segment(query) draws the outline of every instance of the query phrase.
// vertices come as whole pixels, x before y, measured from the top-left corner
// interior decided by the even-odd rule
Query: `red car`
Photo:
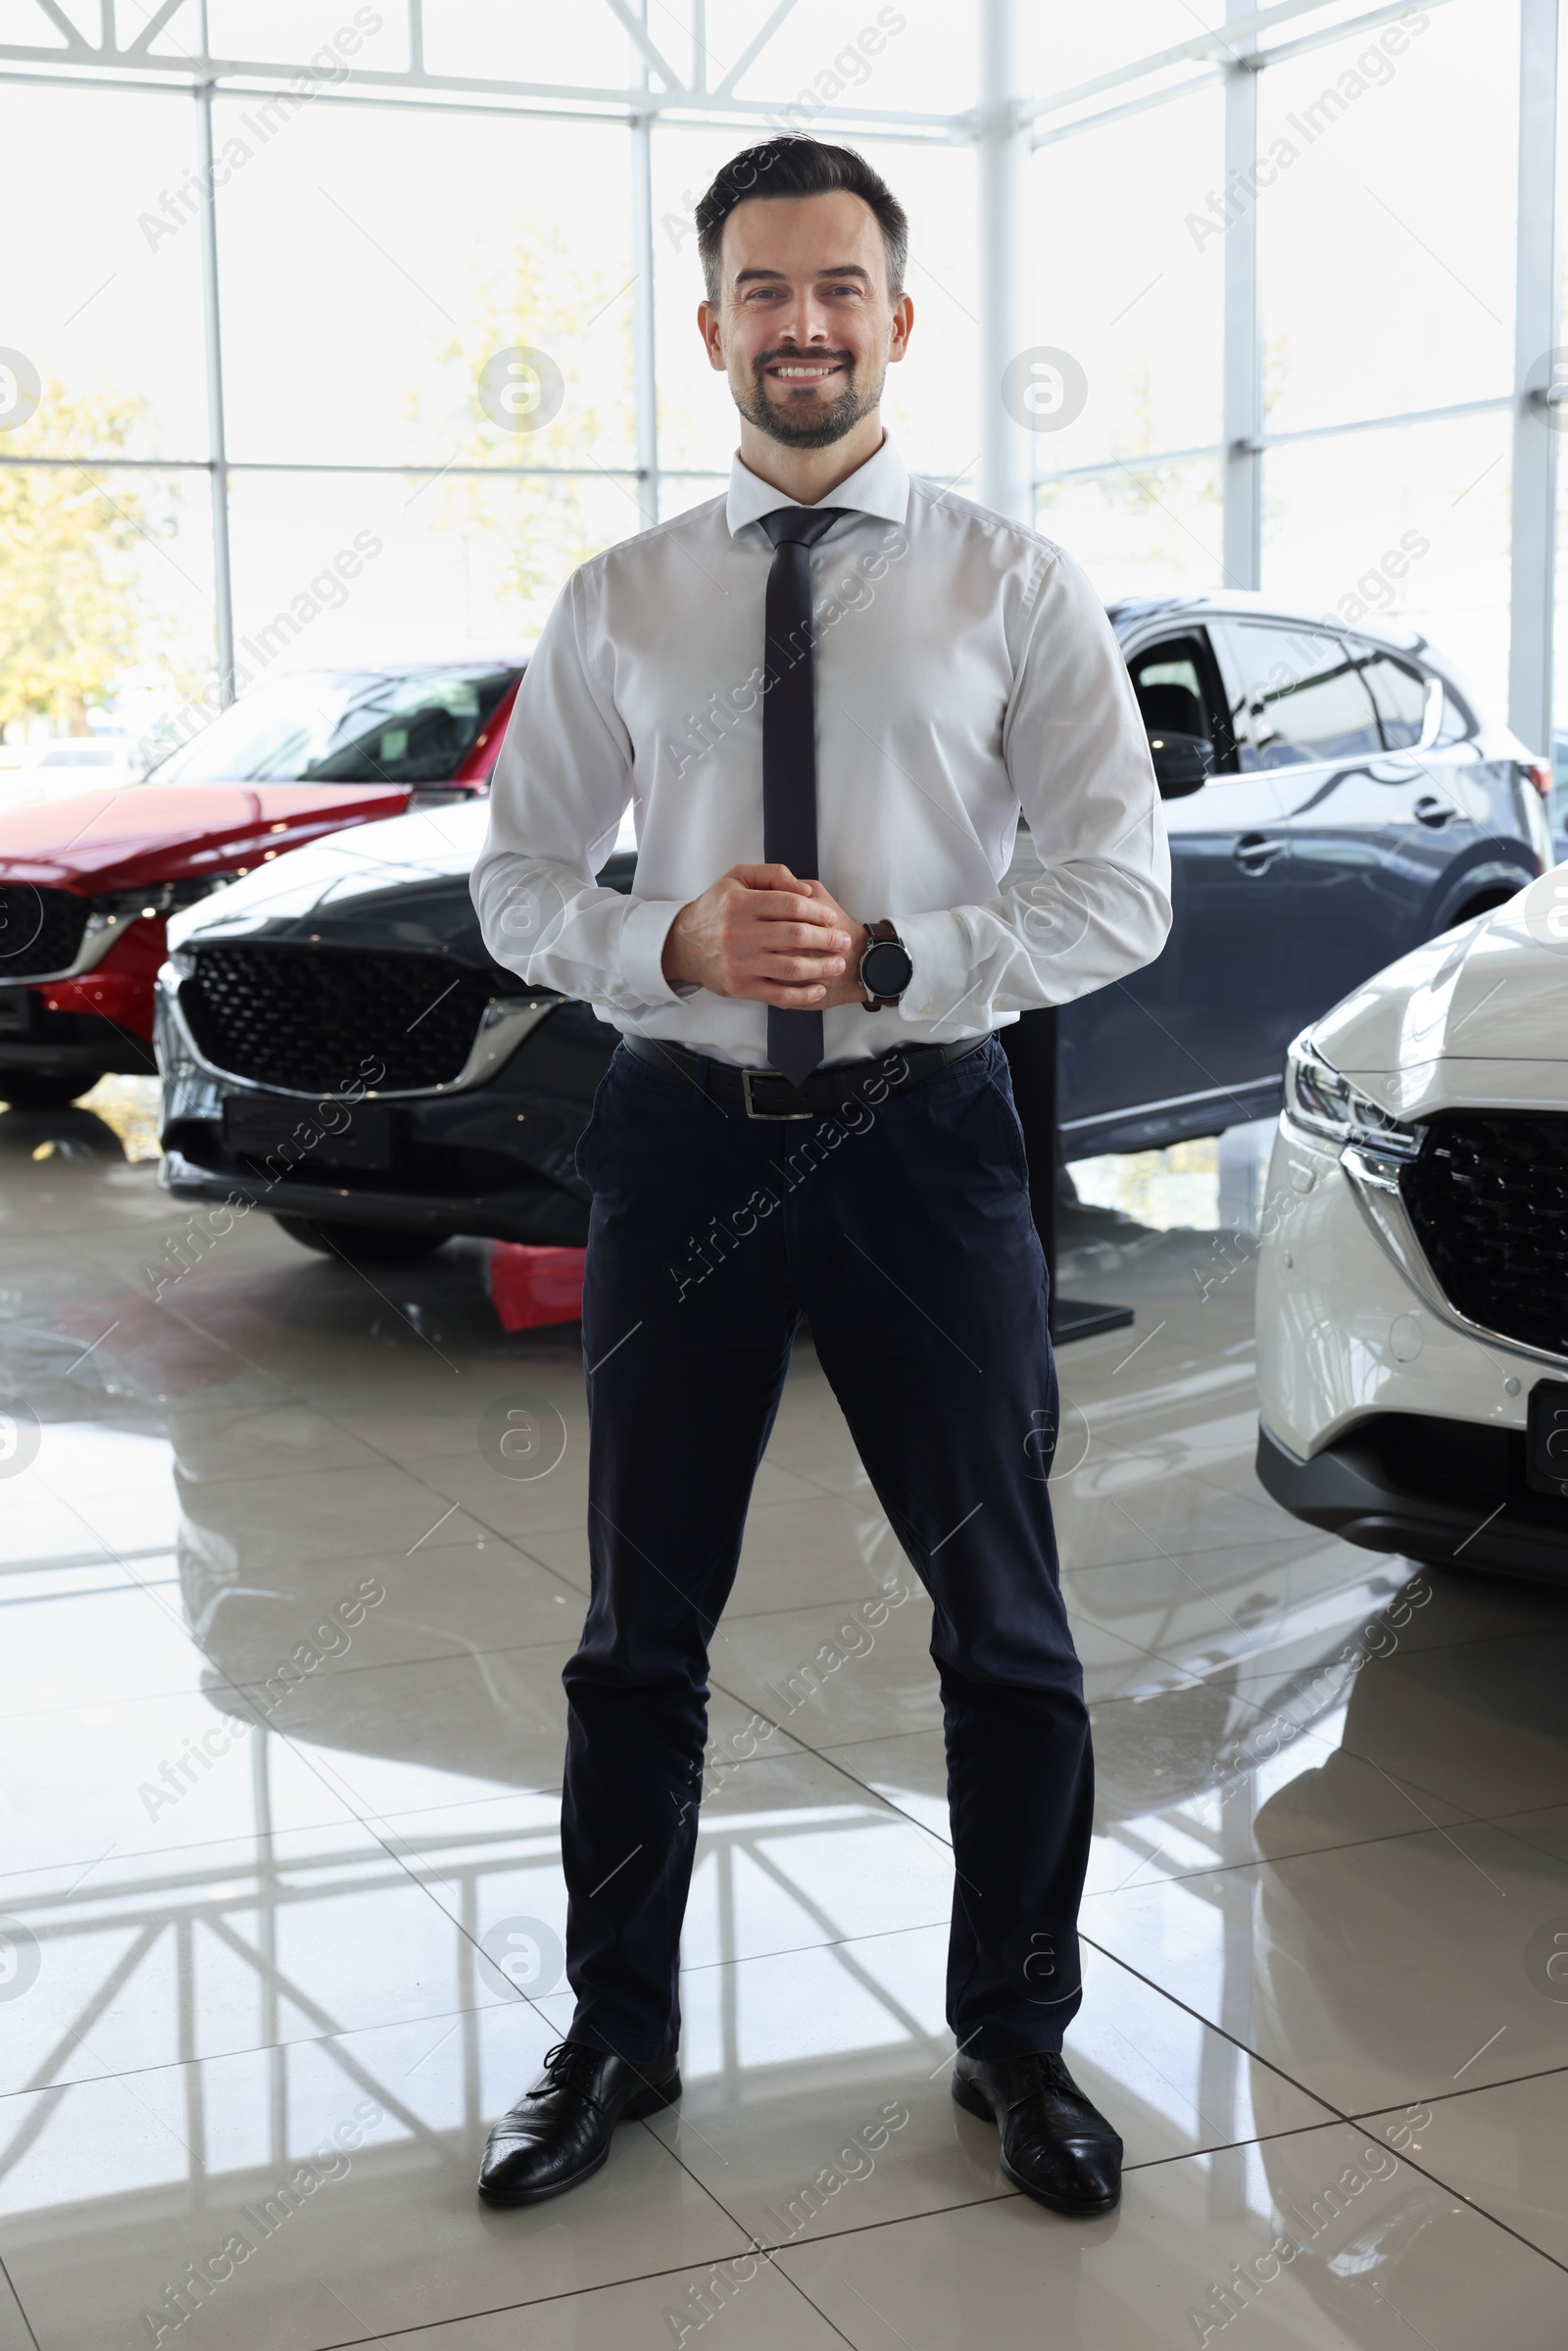
[[[109,1071],[157,1074],[152,1045],[154,979],[164,958],[166,916],[297,846],[343,828],[484,794],[523,665],[493,661],[296,671],[258,686],[133,786],[84,792],[0,815],[0,1100],[22,1107],[50,1107],[75,1100]]]

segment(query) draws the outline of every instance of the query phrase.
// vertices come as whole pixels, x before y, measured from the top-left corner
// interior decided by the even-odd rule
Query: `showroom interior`
[[[1561,632],[1565,41],[1557,0],[0,0],[0,114],[12,199],[0,313],[0,2350],[705,2347],[1144,2351],[1169,2344],[1536,2349],[1568,2338],[1568,663]],[[735,1589],[713,1632],[697,1855],[681,1944],[681,2100],[618,2126],[602,2171],[535,2211],[475,2198],[486,2135],[568,2032],[561,1682],[591,1597],[580,1138],[616,1037],[607,1014],[501,965],[467,894],[520,673],[577,567],[726,496],[736,416],[699,337],[698,199],[737,149],[801,134],[863,153],[907,209],[914,331],[881,408],[909,472],[1066,550],[1106,611],[1148,738],[1174,870],[1172,940],[1150,968],[1072,1003],[1049,992],[1085,925],[1023,827],[1005,873],[1047,998],[1004,1029],[1061,1389],[1014,1449],[1050,1508],[1095,1742],[1095,1810],[1066,2059],[1125,2145],[1121,2202],[1097,2218],[1047,2210],[1003,2171],[995,2125],[955,2102],[944,1986],[956,1882],[932,1609],[803,1322],[753,1494]],[[682,722],[703,759],[736,720],[719,678]],[[629,809],[597,878],[636,895]],[[686,1265],[722,1281],[741,1221]]]

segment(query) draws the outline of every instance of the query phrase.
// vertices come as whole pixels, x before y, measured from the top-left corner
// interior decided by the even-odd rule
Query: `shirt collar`
[[[817,503],[828,507],[853,509],[900,525],[906,521],[908,500],[908,472],[890,436],[885,434],[881,446],[863,465]],[[735,454],[726,505],[726,521],[733,537],[746,525],[782,507],[804,504],[788,497],[754,473]]]

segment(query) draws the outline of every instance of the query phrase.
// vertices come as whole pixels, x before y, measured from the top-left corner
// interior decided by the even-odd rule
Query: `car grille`
[[[10,883],[0,886],[0,982],[14,982],[65,972],[74,964],[79,952],[90,907],[88,900],[68,891]]]
[[[344,1088],[375,1060],[385,1067],[372,1083],[380,1091],[416,1090],[449,1083],[463,1071],[493,984],[487,975],[439,956],[282,947],[213,947],[195,952],[193,975],[180,987],[180,1003],[198,1049],[211,1064],[237,1077],[291,1091],[318,1093]]]
[[[1421,1155],[1400,1172],[1401,1193],[1423,1249],[1449,1300],[1469,1321],[1537,1348],[1568,1357],[1568,1114],[1471,1113],[1433,1120]]]

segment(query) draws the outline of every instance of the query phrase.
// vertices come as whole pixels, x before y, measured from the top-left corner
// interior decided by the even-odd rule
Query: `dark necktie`
[[[818,879],[813,633],[809,550],[848,510],[792,505],[760,517],[775,550],[766,587],[764,663],[767,682],[763,705],[763,859],[785,863],[800,880]],[[823,1052],[822,1012],[768,1006],[767,1049],[769,1065],[798,1085],[818,1065]]]

